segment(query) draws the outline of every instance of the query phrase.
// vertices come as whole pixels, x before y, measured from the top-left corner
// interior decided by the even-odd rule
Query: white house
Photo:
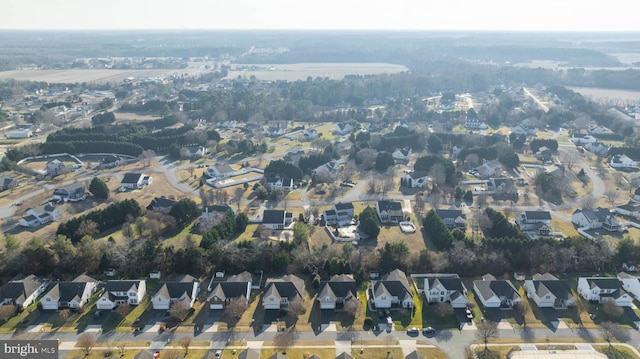
[[[516,222],[521,230],[526,233],[532,232],[537,235],[544,236],[548,236],[551,230],[551,224],[552,220],[550,212],[546,211],[524,211],[519,214],[516,218]]]
[[[275,230],[281,230],[283,229],[292,223],[292,213],[288,212],[285,210],[264,210],[262,224],[266,227]]]
[[[136,189],[140,189],[147,185],[152,184],[152,177],[141,173],[125,173],[121,182],[121,190]]]
[[[638,168],[638,162],[623,154],[621,155],[616,155],[611,158],[610,162],[610,166],[613,168]]]
[[[329,281],[321,282],[320,289],[317,299],[321,309],[337,309],[335,308],[342,305],[347,301],[353,299],[358,300],[357,295],[357,285],[352,275],[343,274],[332,276]]]
[[[353,130],[353,126],[347,123],[337,123],[334,128],[333,133],[333,134],[338,135],[345,135],[349,134],[354,131]]]
[[[224,178],[231,177],[234,173],[235,171],[228,164],[224,163],[218,163],[218,164],[208,167],[204,174],[208,177],[213,178]]]
[[[509,280],[499,280],[491,274],[485,274],[481,280],[474,280],[473,285],[474,291],[485,308],[512,308],[523,301],[517,290]]]
[[[427,274],[424,280],[424,286],[423,293],[425,298],[428,303],[434,303],[449,302],[453,308],[466,308],[468,303],[467,296],[467,290],[461,278],[456,274]]]
[[[489,178],[486,183],[486,191],[495,194],[513,195],[517,195],[518,191],[514,179],[510,178],[505,178],[502,177],[498,178]]]
[[[523,136],[521,135],[528,136],[536,136],[536,132],[535,128],[530,127],[523,125],[518,125],[511,128],[511,133],[513,133],[517,135],[518,136]]]
[[[586,143],[584,146],[585,149],[590,152],[600,156],[606,156],[609,150],[609,146],[606,145],[600,142],[595,142]]]
[[[444,209],[435,209],[436,213],[442,220],[449,229],[459,229],[465,232],[466,228],[466,220],[461,210],[453,209],[446,210]]]
[[[384,223],[391,223],[396,224],[404,220],[404,214],[402,208],[402,203],[395,201],[381,200],[376,202],[376,211],[381,222]]]
[[[96,303],[96,308],[100,310],[110,310],[122,304],[137,305],[141,302],[146,292],[146,284],[145,280],[114,280],[106,282],[103,293]]]
[[[209,286],[210,293],[207,299],[209,303],[210,309],[217,310],[222,310],[233,300],[242,300],[248,302],[249,301],[252,287],[252,277],[251,273],[245,271],[245,272],[230,277],[225,281],[220,281],[214,282],[215,276],[213,277]]]
[[[577,292],[583,299],[594,302],[603,303],[609,300],[613,300],[618,305],[624,307],[631,306],[633,299],[622,287],[622,283],[618,278],[612,277],[580,277],[578,280]]]
[[[182,302],[187,303],[190,308],[193,306],[200,291],[200,282],[190,275],[184,275],[179,281],[167,282],[162,283],[160,287],[151,300],[153,308],[157,310],[166,310],[170,309],[171,305],[177,302]]]
[[[279,278],[271,278],[267,279],[262,300],[263,308],[266,310],[280,309],[288,306],[294,300],[298,301],[303,300],[304,280],[294,275],[290,274]]]
[[[392,157],[393,157],[395,163],[403,163],[405,164],[409,162],[411,158],[412,153],[412,149],[410,148],[404,148],[402,149],[397,149],[392,153]]]
[[[380,280],[373,280],[369,289],[369,299],[376,309],[387,309],[396,306],[404,308],[413,308],[414,304],[413,297],[409,283],[405,273],[398,269],[396,269]]]
[[[271,190],[278,189],[282,189],[287,192],[291,191],[293,190],[294,182],[292,178],[288,178],[272,177],[271,176],[266,178],[266,182],[268,186],[269,186]]]
[[[602,135],[613,134],[613,131],[605,127],[594,125],[590,125],[589,128],[589,133],[593,135]]]
[[[524,288],[528,298],[533,300],[538,307],[545,308],[565,309],[576,304],[576,301],[571,292],[569,284],[567,280],[562,280],[548,273],[544,274],[537,273],[529,280],[525,280],[524,284]]]
[[[616,275],[618,279],[622,284],[622,288],[636,299],[640,299],[640,277],[626,273],[627,272],[621,272]]]
[[[27,209],[24,217],[19,220],[19,225],[23,227],[36,227],[50,222],[59,220],[62,216],[58,207],[54,207],[51,203],[47,203],[38,207]]]
[[[598,142],[596,138],[590,135],[580,134],[574,134],[576,133],[572,134],[571,140],[574,144],[579,145],[584,145],[588,143],[593,143]]]
[[[68,308],[71,309],[78,309],[87,304],[91,296],[96,290],[97,281],[96,280],[85,275],[81,275],[70,282],[65,281],[56,283],[42,298],[40,301],[41,306],[43,310],[55,310]]]
[[[66,202],[76,202],[81,201],[86,199],[88,195],[87,194],[84,185],[78,184],[72,185],[67,187],[54,190],[53,197],[53,201]]]
[[[474,169],[477,171],[479,177],[485,178],[489,177],[494,176],[502,170],[502,164],[497,160],[490,160],[492,161],[488,161]]]
[[[626,204],[616,206],[613,211],[618,214],[625,216],[632,217],[636,219],[640,219],[640,203],[634,202],[635,201],[631,201]]]
[[[485,122],[478,118],[472,118],[466,117],[465,120],[465,128],[470,129],[486,130],[488,127]]]
[[[429,178],[427,172],[421,171],[414,171],[406,174],[402,178],[402,182],[404,186],[411,188],[426,188],[429,182]]]
[[[603,228],[609,231],[619,231],[621,227],[618,221],[611,213],[608,209],[599,207],[594,210],[588,209],[577,209],[572,216],[572,223],[573,223],[581,228],[594,229],[599,228]]]
[[[48,284],[45,280],[34,275],[30,275],[26,277],[17,276],[0,288],[0,304],[5,305],[14,305],[19,308],[26,308],[41,294],[46,290]]]

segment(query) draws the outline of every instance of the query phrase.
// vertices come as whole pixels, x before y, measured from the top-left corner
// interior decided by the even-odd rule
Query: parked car
[[[409,329],[408,328],[407,333],[408,335],[415,336],[419,334],[419,332],[418,328],[414,327],[413,327]]]
[[[467,320],[470,321],[473,319],[473,314],[470,309],[466,309],[465,313],[466,315]]]
[[[426,335],[431,335],[435,333],[436,331],[436,329],[430,326],[427,327],[422,329],[423,334]]]

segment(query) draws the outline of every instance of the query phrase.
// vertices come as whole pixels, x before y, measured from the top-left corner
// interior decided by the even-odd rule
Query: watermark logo
[[[0,340],[0,358],[5,359],[58,359],[58,340]]]

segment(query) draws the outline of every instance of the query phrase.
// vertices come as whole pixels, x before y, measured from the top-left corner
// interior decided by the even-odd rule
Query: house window
[[[386,300],[386,298],[387,300],[386,295],[382,295],[381,298],[381,300]]]
[[[444,295],[445,294],[443,290],[442,292],[441,290],[440,295]]]
[[[51,300],[51,298],[47,297],[45,300],[48,302],[52,301]]]
[[[128,296],[132,297],[136,297],[136,293],[132,292],[128,294],[130,295]]]

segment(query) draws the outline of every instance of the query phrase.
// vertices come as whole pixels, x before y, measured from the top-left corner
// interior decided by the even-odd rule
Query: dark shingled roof
[[[357,285],[355,281],[352,277],[348,275],[343,274],[341,275],[336,275],[332,276],[330,280],[321,283],[320,290],[318,297],[319,299],[328,295],[334,299],[339,298],[346,298],[353,297],[357,296]]]
[[[552,219],[550,213],[547,211],[525,211],[525,214],[528,220],[550,220]]]
[[[34,275],[29,275],[29,276],[22,278],[18,276],[13,279],[9,282],[4,285],[0,290],[1,298],[6,299],[11,299],[12,302],[20,299],[24,299],[31,295],[42,285],[43,281],[39,278]]]
[[[290,274],[279,278],[273,278],[267,279],[265,285],[265,289],[263,297],[267,297],[272,293],[276,294],[276,296],[281,298],[284,297],[288,298],[290,302],[294,298],[298,297],[302,298],[304,287],[304,280],[294,275]]]
[[[127,183],[136,184],[140,179],[143,175],[144,174],[138,173],[126,173],[123,178],[121,182],[123,184]]]
[[[263,217],[263,223],[272,224],[277,224],[284,223],[285,215],[286,211],[284,210],[264,210]]]

